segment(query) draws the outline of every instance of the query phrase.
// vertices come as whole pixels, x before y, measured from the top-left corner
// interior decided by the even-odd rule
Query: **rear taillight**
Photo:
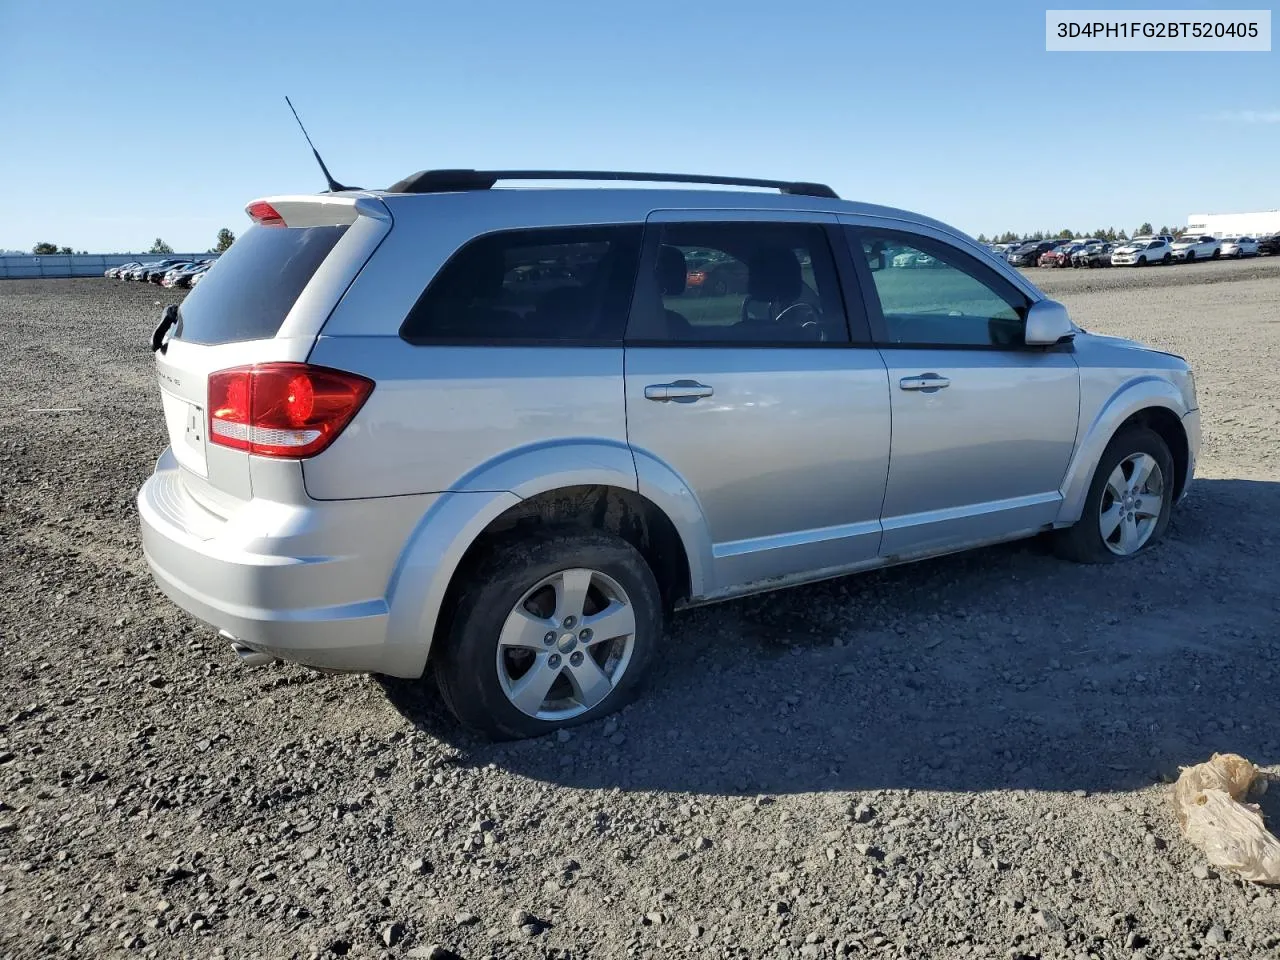
[[[302,363],[280,362],[234,368],[213,373],[209,376],[207,396],[209,442],[263,456],[295,459],[315,456],[332,443],[356,414],[374,388],[373,381],[350,373]]]
[[[264,226],[275,226],[282,227],[286,226],[283,216],[270,204],[264,201],[256,201],[249,204],[246,208],[247,213],[255,223]]]
[[[690,271],[687,275],[687,286],[700,286],[705,282],[706,276],[705,272],[701,271]]]

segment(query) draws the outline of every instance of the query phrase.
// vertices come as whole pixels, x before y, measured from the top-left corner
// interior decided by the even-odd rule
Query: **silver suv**
[[[177,309],[169,308],[153,340],[169,443],[138,498],[145,551],[158,584],[180,607],[218,628],[247,662],[284,658],[321,668],[419,678],[431,665],[442,696],[460,720],[495,737],[535,736],[615,710],[630,697],[662,642],[664,619],[672,610],[1052,531],[1065,556],[1094,563],[1127,559],[1158,541],[1193,474],[1200,430],[1193,376],[1182,358],[1084,331],[1022,276],[952,227],[900,210],[843,201],[821,184],[628,174],[425,171],[386,189],[271,198],[247,207],[254,223]],[[494,188],[498,181],[535,179],[672,180],[761,189]]]

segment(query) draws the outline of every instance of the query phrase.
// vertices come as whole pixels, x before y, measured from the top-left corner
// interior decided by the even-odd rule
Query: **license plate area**
[[[202,477],[207,477],[205,409],[203,405],[191,402],[162,388],[161,392],[167,431],[171,448],[180,465]]]

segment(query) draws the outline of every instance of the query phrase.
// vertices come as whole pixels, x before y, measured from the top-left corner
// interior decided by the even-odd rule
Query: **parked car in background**
[[[179,258],[169,258],[167,259],[144,262],[137,265],[122,275],[127,279],[136,280],[146,280],[152,271],[157,270],[164,271],[179,263],[186,262]]]
[[[108,268],[104,273],[104,277],[114,279],[122,279],[124,272],[131,270],[140,265],[137,261],[127,263],[118,265]]]
[[[1217,259],[1221,254],[1222,241],[1209,235],[1192,235],[1176,238],[1171,245],[1173,259],[1188,262],[1207,259]]]
[[[1194,475],[1201,425],[1191,368],[1182,357],[1083,329],[1020,272],[987,256],[968,236],[933,219],[837,199],[827,186],[776,182],[779,193],[631,189],[488,190],[503,174],[440,171],[414,174],[386,191],[269,198],[249,204],[254,221],[184,302],[167,307],[152,338],[168,444],[137,497],[142,549],[159,588],[182,609],[214,626],[249,664],[283,658],[319,667],[425,678],[461,721],[497,739],[540,736],[620,710],[663,656],[664,623],[672,610],[1049,532],[1066,558],[1095,563],[1123,562],[1158,544]],[[688,254],[709,249],[743,265],[747,293],[710,296],[688,290]],[[525,300],[512,269],[545,262],[568,264],[574,280]],[[927,256],[930,269],[892,269],[887,251]],[[1139,574],[1182,561],[1175,551]]]
[[[1028,267],[1037,265],[1040,256],[1047,251],[1055,247],[1061,241],[1052,240],[1048,241],[1032,241],[1021,245],[1010,253],[1008,261],[1011,265]]]
[[[1255,238],[1240,236],[1242,237],[1226,237],[1221,239],[1221,256],[1238,259],[1243,257],[1259,255],[1259,243]]]
[[[189,281],[192,274],[206,268],[207,261],[193,261],[189,263],[176,265],[163,274],[159,282],[166,288],[183,287],[189,286]]]
[[[194,263],[190,261],[183,261],[163,268],[149,271],[146,277],[148,282],[158,285],[162,285],[164,278],[171,272],[188,268]]]
[[[1090,268],[1111,266],[1111,254],[1115,247],[1113,243],[1099,240],[1088,241],[1072,255],[1071,264],[1073,268],[1086,267]]]
[[[1068,267],[1073,265],[1073,257],[1078,253],[1084,250],[1089,243],[1098,242],[1089,237],[1065,243],[1041,255],[1040,266],[1051,267]]]
[[[715,297],[746,293],[746,272],[742,264],[715,251],[694,251],[686,260],[686,284],[689,291],[695,295]]]
[[[1280,255],[1280,233],[1269,235],[1258,238],[1258,255]]]
[[[1071,244],[1067,243],[1061,243],[1040,254],[1037,262],[1037,266],[1042,267],[1057,267],[1061,266],[1066,256]]]
[[[1110,261],[1113,266],[1125,265],[1139,267],[1157,263],[1169,264],[1173,258],[1171,246],[1166,240],[1152,236],[1139,236],[1118,245],[1112,252]]]

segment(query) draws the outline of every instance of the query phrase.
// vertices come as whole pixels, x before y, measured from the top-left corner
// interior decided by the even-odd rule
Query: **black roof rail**
[[[427,193],[491,189],[498,180],[568,180],[690,183],[775,189],[784,194],[839,199],[838,195],[827,185],[818,183],[764,179],[644,172],[537,170],[497,170],[443,169],[421,171],[404,178],[387,189],[392,193]]]

